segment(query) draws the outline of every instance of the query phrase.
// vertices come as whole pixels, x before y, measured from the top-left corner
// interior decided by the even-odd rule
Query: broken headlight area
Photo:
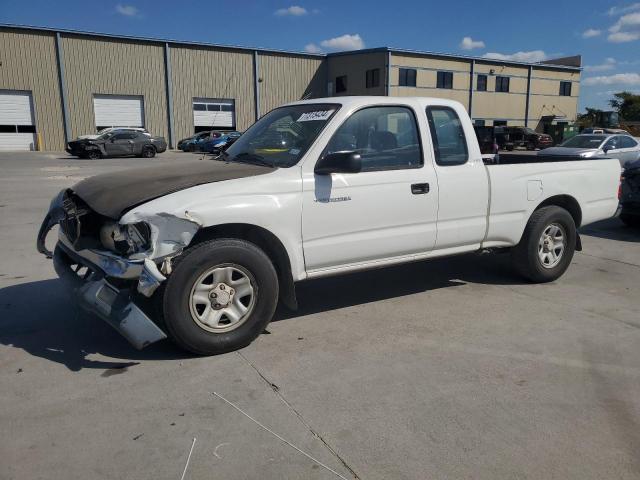
[[[103,248],[117,253],[124,256],[128,256],[137,253],[148,251],[151,247],[151,227],[145,222],[140,222],[123,225],[113,221],[108,221],[101,226],[99,234],[100,242]]]

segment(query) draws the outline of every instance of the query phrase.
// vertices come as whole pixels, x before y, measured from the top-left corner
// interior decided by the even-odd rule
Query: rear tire
[[[150,146],[147,146],[142,149],[141,156],[144,158],[151,158],[155,157],[156,153],[156,151],[154,147]]]
[[[621,213],[619,219],[628,227],[633,227],[637,228],[640,227],[640,216],[631,215],[623,213]]]
[[[515,268],[519,274],[534,283],[541,283],[553,281],[560,277],[567,269],[574,255],[577,237],[576,226],[572,216],[565,209],[555,206],[548,206],[535,211],[529,219],[520,242],[512,250],[512,257]]]
[[[263,332],[275,312],[278,300],[279,285],[275,268],[268,256],[254,244],[239,239],[217,239],[200,244],[188,250],[175,260],[173,271],[166,283],[162,300],[162,320],[171,339],[182,348],[198,355],[214,355],[239,349],[248,345]]]

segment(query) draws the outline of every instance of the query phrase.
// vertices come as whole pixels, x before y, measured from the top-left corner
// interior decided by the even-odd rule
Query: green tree
[[[621,118],[628,121],[640,121],[640,95],[639,95],[626,91],[613,94],[614,98],[609,101],[610,106],[617,111]]]
[[[586,107],[585,109],[585,113],[579,114],[577,120],[581,125],[585,127],[589,127],[594,126],[597,122],[597,117],[599,113],[602,113],[602,110],[599,109]]]

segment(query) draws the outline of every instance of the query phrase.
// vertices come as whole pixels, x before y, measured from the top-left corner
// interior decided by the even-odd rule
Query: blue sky
[[[557,56],[582,54],[585,67],[580,106],[604,107],[612,92],[624,89],[640,93],[640,2],[610,2],[606,0],[539,0],[535,2],[508,2],[401,0],[390,2],[377,2],[358,0],[241,0],[230,1],[106,0],[98,2],[75,0],[43,0],[11,2],[0,0],[0,22],[101,32],[291,50],[328,51],[385,46],[481,56],[490,55],[527,61],[536,61]]]

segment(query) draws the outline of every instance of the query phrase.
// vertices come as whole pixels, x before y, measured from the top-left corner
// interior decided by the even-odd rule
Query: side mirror
[[[328,175],[332,173],[359,173],[362,169],[362,160],[359,153],[349,151],[345,152],[337,152],[328,154],[318,160],[313,173],[320,175]]]

